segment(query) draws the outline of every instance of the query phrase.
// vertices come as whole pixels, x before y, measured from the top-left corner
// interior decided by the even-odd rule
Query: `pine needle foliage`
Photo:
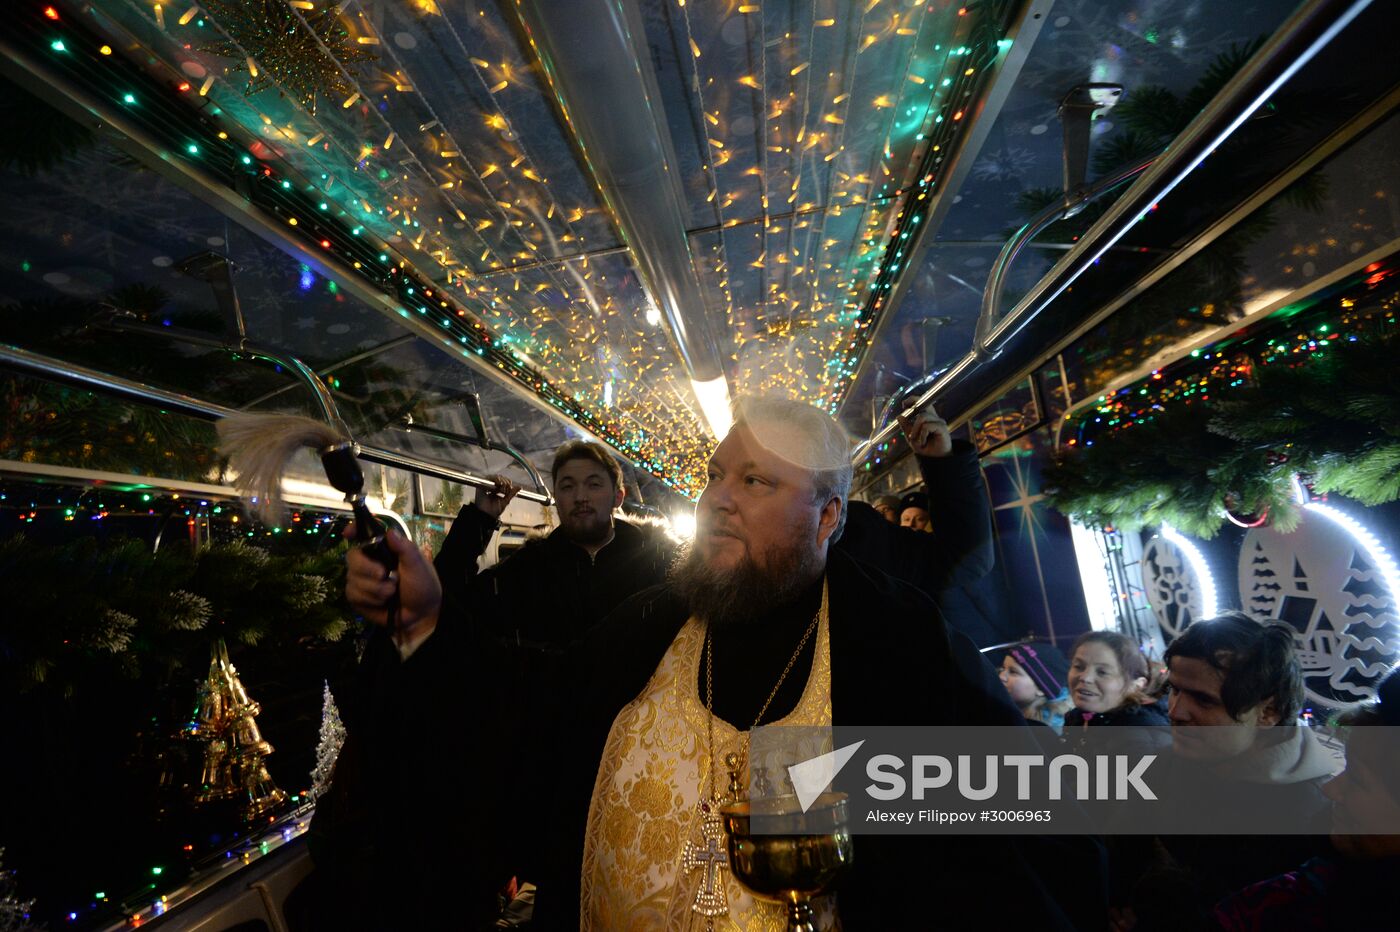
[[[1114,526],[1129,530],[1166,523],[1201,538],[1212,538],[1226,520],[1226,511],[1256,515],[1268,511],[1273,526],[1285,531],[1296,525],[1298,513],[1291,480],[1295,474],[1305,475],[1317,493],[1337,493],[1371,507],[1400,499],[1400,369],[1395,364],[1400,338],[1393,332],[1339,342],[1307,362],[1256,366],[1253,383],[1233,390],[1229,397],[1175,407],[1094,438],[1094,444],[1067,449],[1047,471],[1047,495],[1054,508],[1091,526]]]
[[[170,546],[154,553],[143,541],[122,538],[106,544],[90,537],[59,545],[42,545],[18,535],[0,543],[0,581],[8,595],[8,608],[0,625],[0,679],[10,680],[18,689],[51,688],[69,696],[89,673],[114,670],[126,678],[152,677],[165,682],[181,671],[199,671],[207,661],[210,639],[223,636],[230,644],[294,644],[306,638],[335,642],[351,630],[348,607],[341,600],[344,579],[343,547],[308,555],[276,555],[242,542],[209,545],[194,556]]]

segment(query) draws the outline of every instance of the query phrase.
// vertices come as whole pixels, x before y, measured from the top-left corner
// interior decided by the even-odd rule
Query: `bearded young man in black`
[[[563,444],[555,453],[550,471],[559,525],[547,536],[532,540],[498,564],[479,572],[477,562],[500,525],[501,515],[520,488],[505,476],[494,476],[494,489],[478,489],[473,502],[461,508],[434,562],[447,596],[467,607],[512,656],[510,661],[552,677],[555,664],[545,658],[559,655],[627,597],[664,580],[677,546],[658,523],[622,517],[617,513],[626,495],[622,469],[606,448],[595,442],[576,440]]]
[[[931,600],[917,591],[829,547],[842,531],[850,483],[849,446],[838,425],[818,409],[788,401],[753,400],[740,404],[736,425],[711,458],[707,487],[697,507],[697,540],[672,581],[633,598],[599,626],[572,657],[568,704],[549,725],[550,765],[537,774],[494,774],[487,746],[473,769],[491,782],[475,788],[485,813],[497,797],[491,783],[538,780],[525,796],[549,815],[548,830],[531,840],[546,857],[539,881],[535,927],[548,929],[705,928],[709,919],[693,911],[702,873],[684,870],[683,851],[701,829],[699,803],[718,779],[710,762],[723,759],[755,724],[1025,725],[990,669],[965,637],[947,632]],[[836,899],[820,907],[850,929],[886,929],[980,903],[990,916],[1047,930],[1099,927],[1105,916],[1096,848],[1041,839],[864,837],[858,839],[859,854]],[[426,561],[399,538],[403,638],[440,626],[437,650],[448,649],[456,624],[437,625],[442,603]],[[715,929],[730,930],[778,920],[778,907],[753,900],[724,873],[728,913],[715,918]],[[472,848],[489,853],[494,839],[476,835]]]

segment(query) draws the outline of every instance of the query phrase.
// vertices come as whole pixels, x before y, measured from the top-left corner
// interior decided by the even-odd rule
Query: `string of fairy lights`
[[[909,35],[916,34],[918,30],[900,26],[899,14],[895,14],[891,19],[889,25],[889,30],[896,34],[905,34]],[[756,4],[742,6],[740,10],[741,14],[746,13],[756,13],[760,15],[754,17],[761,23],[763,22],[762,9],[761,5]],[[701,59],[699,46],[695,41],[693,35],[688,34],[687,39],[693,55],[697,62]],[[825,26],[830,26],[836,21],[832,19],[817,21],[814,8],[811,30],[815,30],[818,24]],[[887,95],[881,95],[875,98],[874,105],[878,107],[881,106],[890,107],[891,105]],[[806,67],[808,63],[804,62],[791,69],[792,73],[805,72],[810,76],[811,70]],[[761,147],[761,154],[763,163],[766,167],[768,151],[776,147],[766,145]],[[727,153],[723,148],[723,144],[716,141],[712,141],[715,146],[720,149],[720,159],[724,159]],[[760,87],[766,87],[766,81],[767,65],[766,67],[767,55],[762,58],[765,80],[760,83]],[[862,24],[864,21],[864,16],[877,5],[872,3],[862,8]],[[858,52],[863,52],[871,47],[874,43],[870,41],[863,41]],[[859,195],[852,195],[852,199],[858,203],[862,201],[871,201],[870,196],[863,197]],[[761,26],[759,33],[760,44],[765,48],[770,44],[765,40]],[[706,108],[705,112],[708,119],[717,124],[720,122],[715,115],[709,113]],[[782,107],[774,107],[773,119],[782,116]],[[789,203],[795,199],[796,195],[795,191],[798,181],[795,179],[793,184],[794,194],[788,196]],[[883,148],[887,158],[889,154],[889,138],[887,137]],[[769,191],[765,190],[761,192],[761,198],[766,205]],[[922,12],[926,12],[928,7],[921,3],[915,3],[914,6],[923,8]],[[703,83],[697,79],[694,83],[697,88],[703,88]],[[944,87],[951,82],[951,79],[945,78],[941,83]],[[766,222],[764,224],[764,236],[771,225]],[[920,76],[916,75],[911,76],[921,83],[923,80]],[[689,23],[689,8],[683,7],[681,8],[687,11],[686,18]],[[768,385],[760,385],[759,389],[768,389],[773,386]],[[966,14],[966,8],[958,10],[960,14]],[[888,168],[882,164],[882,168],[887,175],[888,173]],[[800,139],[803,131],[800,129],[797,135]],[[813,301],[813,306],[819,305],[820,301]],[[835,118],[838,120],[844,124],[844,118]],[[765,129],[764,136],[766,141],[767,132],[765,123]],[[942,48],[936,44],[934,46],[935,50]],[[764,170],[761,166],[758,170],[762,174]],[[866,38],[867,40],[875,38],[873,35]],[[808,89],[810,92],[810,78],[808,81]],[[766,112],[768,108],[765,102],[764,111]],[[842,96],[850,97],[850,95],[838,95],[838,98]],[[766,248],[760,255],[762,255],[767,252]],[[800,162],[798,174],[800,180]],[[849,107],[849,99],[845,104]],[[793,227],[789,227],[790,234]],[[789,265],[789,272],[793,267]],[[851,68],[854,69],[854,60]],[[711,195],[713,196],[715,192],[712,190]],[[960,50],[965,53],[967,49]],[[878,216],[875,220],[878,224]],[[961,116],[960,112],[956,116]],[[729,201],[728,197],[725,201]]]
[[[574,350],[577,357],[569,364],[570,372],[564,381],[569,384],[604,383],[603,408],[615,407],[626,416],[636,421],[628,412],[641,411],[652,416],[651,423],[639,424],[643,431],[655,433],[660,425],[698,423],[695,413],[681,393],[682,382],[663,369],[663,378],[649,380],[650,398],[635,398],[633,404],[617,404],[626,391],[614,391],[613,378],[606,379],[589,368],[589,348],[603,344],[594,318],[605,314],[615,316],[619,313],[610,294],[600,307],[595,299],[587,303],[596,315],[581,317],[582,329],[572,329],[555,348],[549,337],[541,337],[539,323],[543,307],[531,307],[525,318],[491,299],[490,311],[495,323],[503,326],[513,334],[533,332],[534,340],[528,351],[533,355],[541,345],[543,354],[557,360],[561,351]],[[488,126],[507,131],[516,136],[519,151],[509,163],[511,169],[526,163],[519,172],[549,198],[548,182],[537,172],[519,135],[510,130],[505,108],[496,96],[511,84],[514,72],[524,72],[524,65],[501,64],[502,81],[494,86],[484,72],[493,66],[468,54],[467,59],[492,102],[492,114],[485,119]],[[650,358],[669,361],[663,341],[653,339],[650,346],[641,346],[634,340],[619,348],[614,346],[619,332],[624,338],[637,331],[615,328],[606,342],[613,351],[608,357],[634,358],[644,354]],[[540,247],[520,233],[521,224],[499,210],[507,202],[494,194],[495,200],[489,202],[503,230],[512,230],[520,245],[529,251],[517,251],[511,259],[532,261]],[[558,242],[576,241],[580,250],[587,248],[584,236],[573,231],[570,224],[582,215],[581,208],[567,214],[551,196],[544,213],[546,220],[558,214],[567,229]],[[419,95],[432,118],[426,125],[435,126],[444,134],[439,154],[460,157],[466,152],[451,134],[426,99]],[[483,170],[473,166],[469,158],[462,161],[481,190],[490,193],[485,178],[494,175],[506,180],[508,173],[503,171],[497,176],[497,164],[492,162]],[[542,269],[550,274],[551,281],[537,284],[530,291],[536,295],[551,287],[567,298],[570,290],[560,277],[547,266]],[[584,272],[578,276],[584,298],[590,297],[586,282],[593,276],[586,254],[580,261]],[[442,18],[461,51],[466,52],[465,45],[448,19]],[[437,186],[443,190],[453,189],[457,182],[450,179]],[[548,224],[540,223],[539,228],[547,238],[552,238]],[[493,222],[487,218],[476,223],[478,232]],[[371,29],[362,9],[359,13],[366,31]],[[501,269],[502,263],[493,253],[492,268]],[[491,294],[490,285],[478,287],[478,293]],[[599,272],[599,284],[607,284],[606,272]],[[513,290],[520,291],[520,278],[514,277]],[[638,375],[645,376],[652,365],[645,365]],[[466,219],[460,208],[453,208],[461,219]],[[323,49],[328,59],[334,59],[329,49]],[[635,378],[628,384],[641,384],[642,378]],[[654,416],[659,412],[665,415],[658,423]],[[382,46],[392,55],[391,46],[385,42]],[[511,202],[519,208],[521,201],[518,197]],[[690,436],[704,436],[697,431],[691,431]],[[448,268],[448,281],[452,281],[452,271]],[[511,334],[504,339],[513,342]],[[546,360],[544,368],[551,369]]]
[[[621,429],[611,432],[604,428],[608,421],[577,416],[578,412],[569,409],[578,407],[579,395],[577,391],[567,394],[558,392],[574,404],[561,404],[559,397],[546,399],[557,406],[565,409],[567,413],[597,433],[612,441],[630,456],[675,485],[679,470],[677,466],[684,463],[684,456],[665,456],[665,450],[674,449],[682,445],[676,444],[666,448],[650,439],[655,435],[655,425],[633,425],[632,429],[625,431]],[[496,345],[509,348],[510,357],[516,362],[537,369],[536,361],[516,347],[520,345],[518,336],[509,331],[492,340]],[[319,209],[325,211],[330,208],[332,202],[325,189],[334,183],[334,177],[322,171],[321,176],[326,187],[314,193],[320,198]],[[306,137],[306,141],[329,149],[330,140],[322,141],[327,132],[323,124],[317,124],[322,127]],[[433,296],[433,291],[426,284],[416,289],[409,285],[399,297],[412,299],[415,293]],[[582,339],[563,339],[560,345],[569,346],[585,346],[595,342],[593,334],[584,334]],[[407,223],[413,207],[401,212],[397,206],[381,211],[384,215],[401,215]],[[492,298],[487,309],[490,313],[484,316],[493,316],[497,318],[501,317],[500,302]],[[695,485],[696,478],[683,476],[682,488]],[[650,398],[650,407],[644,408],[637,406],[637,410],[653,411],[658,408],[655,398]],[[565,382],[579,383],[582,376],[576,371],[573,376],[565,378]],[[290,190],[296,186],[292,182],[284,178],[282,182],[283,187]],[[321,119],[336,108],[322,108],[319,112]],[[202,20],[196,17],[189,24],[192,28],[201,26]],[[293,137],[293,131],[283,128],[280,132],[283,137]],[[520,280],[516,279],[513,291],[524,291],[520,287]],[[520,367],[499,365],[499,360],[497,366],[509,371]],[[290,216],[288,222],[294,225],[299,222],[295,216]],[[698,430],[687,435],[692,438],[702,436]],[[261,114],[264,124],[269,124],[270,118],[265,114]],[[500,258],[495,258],[492,264],[498,267],[502,265]],[[399,88],[405,91],[412,91],[412,86],[403,85]],[[556,207],[552,205],[546,212],[552,214],[556,212]],[[372,210],[366,201],[363,206],[367,213]],[[418,228],[422,226],[416,219],[411,222]],[[386,244],[385,250],[392,256],[392,249]],[[677,460],[675,463],[663,464],[663,460]],[[364,227],[355,227],[356,234],[363,231]],[[381,168],[380,175],[388,175],[387,170]],[[537,294],[540,286],[529,290]],[[459,316],[466,316],[465,312],[459,309]],[[406,270],[408,263],[399,260]],[[448,306],[447,301],[440,302],[444,308]],[[682,412],[689,417],[688,409]],[[482,286],[481,291],[487,290],[487,286]],[[218,85],[214,85],[214,90],[218,91]],[[252,151],[257,151],[255,143]],[[394,195],[402,201],[402,196]],[[396,176],[399,180],[405,176]],[[541,315],[535,314],[537,320]],[[687,451],[681,449],[682,455]],[[510,225],[500,224],[504,227]],[[666,406],[661,406],[664,411]]]
[[[473,229],[484,249],[479,259],[490,259],[490,266],[494,269],[510,268],[505,263],[513,260],[533,261],[533,256],[540,248],[536,243],[522,234],[520,222],[512,220],[502,208],[507,205],[501,195],[490,191],[485,178],[497,173],[497,164],[489,163],[484,170],[473,166],[470,159],[462,158],[460,163],[465,166],[478,187],[489,196],[485,202],[495,219],[486,218],[476,222]],[[401,76],[394,87],[416,95],[430,118],[419,128],[428,127],[437,135],[440,146],[437,153],[446,158],[458,159],[466,152],[415,85],[403,85]],[[491,85],[483,70],[492,67],[486,61],[467,56],[479,81],[492,100],[494,113],[485,121],[493,128],[507,130],[511,124],[504,115],[506,110],[496,99],[496,94],[509,85],[512,69],[508,63],[502,63],[499,67],[504,76],[499,84]],[[518,251],[512,256],[503,257],[479,233],[498,221],[502,231],[511,234],[523,251]],[[585,244],[584,237],[570,229],[571,217],[576,220],[583,212],[577,208],[570,214],[565,212],[556,201],[551,198],[544,215],[546,219],[554,217],[557,212],[562,219],[567,232],[558,238],[560,242],[577,241],[581,250]],[[539,330],[538,323],[519,319],[519,314],[511,315],[508,307],[503,309],[500,303],[492,297],[489,306],[490,315],[498,325],[504,324],[516,331],[522,328]],[[520,171],[524,177],[537,185],[547,196],[549,189],[546,180],[536,171],[522,142],[519,146],[520,151],[510,162],[510,168],[518,168],[523,160],[526,164]],[[598,341],[596,332],[592,332],[592,321],[585,320],[590,332],[575,332],[559,342],[562,348],[578,348],[595,345]],[[359,40],[384,48],[399,67],[395,69],[395,76],[406,73],[389,43],[381,43],[374,35],[362,10],[357,14],[363,19],[366,32]],[[536,296],[551,286],[567,297],[568,291],[561,279],[545,267],[552,280],[535,285],[530,292]],[[682,403],[681,412],[677,412],[674,405],[662,404],[673,422],[695,419],[694,413]],[[575,358],[572,362],[570,375],[563,381],[577,385],[587,376],[579,360]],[[448,199],[452,200],[452,191],[460,182],[449,173],[430,172],[440,177],[447,173],[449,180],[439,183],[437,187]],[[428,251],[445,264],[448,284],[453,283],[453,272],[450,261],[444,259],[451,244],[441,249]],[[327,62],[334,62],[346,80],[353,83],[353,79],[337,61],[332,51],[318,38],[318,42]],[[542,344],[546,355],[557,355],[549,337],[542,337],[535,332],[535,346]],[[417,209],[419,199],[415,196],[407,199],[404,216]],[[584,270],[582,277],[584,284],[592,276],[586,255],[581,259]],[[465,46],[448,21],[444,19],[459,47],[465,52]],[[306,30],[313,33],[303,14],[293,8],[292,13],[299,18]],[[452,209],[462,222],[466,220],[466,214],[454,202]],[[519,276],[514,276],[512,291],[520,291],[521,283]],[[530,316],[538,322],[540,307],[531,307]],[[477,292],[489,295],[493,292],[489,286],[481,286]],[[541,223],[540,228],[547,237],[552,237],[547,224]],[[677,385],[672,383],[668,395],[677,396]],[[415,154],[410,158],[422,169],[422,162]],[[508,334],[503,338],[508,344],[518,341]],[[604,407],[612,407],[612,399],[605,396]],[[628,347],[632,356],[642,351],[635,347]],[[385,148],[394,135],[394,130],[390,129]],[[517,197],[510,203],[518,207],[522,201]],[[607,282],[607,276],[605,272],[599,276],[601,282]],[[590,305],[595,311],[601,310],[594,300]],[[501,172],[498,177],[508,179],[507,172]],[[619,406],[619,410],[626,411],[627,406]],[[612,310],[610,297],[607,309]],[[415,240],[415,246],[421,246],[421,242]],[[389,124],[380,117],[387,129]],[[396,202],[402,196],[394,195]]]
[[[98,534],[98,525],[114,538],[138,537],[157,541],[161,551],[242,540],[273,552],[305,553],[338,546],[348,514],[335,514],[312,508],[289,507],[279,524],[264,524],[233,497],[220,498],[139,484],[75,486],[8,476],[0,484],[0,530],[25,533],[34,540],[73,539],[75,530],[80,535]],[[184,843],[149,856],[157,863],[124,862],[89,896],[60,903],[54,912],[68,923],[94,927],[92,923],[119,921],[134,929],[180,905],[229,873],[268,854],[305,833],[311,817],[305,788],[288,796],[290,806],[233,830],[187,830]]]
[[[80,488],[10,479],[0,483],[0,523],[14,522],[14,530],[40,530],[64,525],[103,524],[130,530],[131,525],[149,526],[152,521],[164,528],[184,527],[192,540],[208,541],[213,531],[222,542],[241,539],[256,543],[310,536],[336,545],[347,516],[299,508],[288,509],[285,519],[276,524],[266,524],[240,506],[236,499],[223,499],[138,486],[128,489],[99,486]]]
[[[1342,342],[1355,342],[1367,334],[1396,326],[1400,293],[1393,293],[1375,305],[1358,307],[1355,296],[1340,297],[1335,306],[1329,302],[1305,320],[1290,320],[1288,329],[1279,335],[1195,350],[1170,372],[1158,369],[1143,379],[1099,397],[1097,401],[1076,418],[1073,432],[1065,441],[1066,446],[1093,446],[1095,438],[1144,423],[1173,404],[1189,405],[1210,400],[1235,388],[1251,384],[1257,367],[1278,365],[1297,366],[1325,356],[1329,349]]]
[[[358,0],[331,8],[322,0],[251,4],[111,0],[96,4],[96,22],[127,52],[150,52],[137,63],[55,15],[40,21],[40,38],[69,43],[54,58],[174,146],[174,155],[224,178],[253,202],[402,302],[399,314],[427,318],[466,355],[476,354],[681,492],[697,494],[710,443],[689,384],[625,255],[604,254],[618,246],[605,202],[582,176],[552,183],[520,120],[542,108],[529,62],[495,9],[446,12],[434,2],[374,6]],[[712,300],[721,301],[732,336],[732,385],[738,392],[781,392],[836,409],[849,388],[910,236],[917,232],[942,159],[977,80],[1003,50],[1008,2],[961,8],[932,0],[868,0],[847,10],[826,10],[815,0],[801,28],[768,33],[784,12],[745,2],[733,9],[675,1],[680,9],[700,133],[707,199],[719,221],[707,254],[695,263]],[[738,18],[755,72],[737,76],[725,68],[719,37]],[[471,87],[448,111],[434,106],[431,85],[445,67]],[[269,35],[285,25],[309,53],[293,63]],[[456,54],[426,52],[425,33]],[[882,142],[849,147],[848,131]],[[752,238],[737,235],[740,224],[756,226]]]
[[[257,826],[249,835],[213,853],[197,850],[193,842],[182,845],[179,854],[162,858],[166,863],[149,867],[149,880],[116,896],[99,889],[85,903],[68,905],[63,917],[69,924],[116,919],[129,928],[138,928],[192,899],[230,873],[266,856],[304,834],[309,828],[312,811],[307,796],[300,793],[288,796],[294,810],[263,817],[267,823]]]
[[[969,37],[968,43],[949,49],[947,61],[957,63],[937,80],[941,88],[948,88],[948,94],[937,107],[930,104],[921,121],[914,122],[919,128],[916,139],[929,141],[887,238],[882,241],[872,235],[863,240],[868,249],[880,248],[878,264],[872,270],[863,305],[848,301],[847,307],[852,310],[853,334],[833,362],[847,378],[825,401],[836,411],[873,333],[873,325],[883,310],[896,281],[909,264],[905,253],[929,215],[926,200],[934,194],[940,179],[942,167],[972,101],[975,89],[1000,55],[1008,50],[1013,41],[1005,37],[1005,24],[998,26],[994,19],[972,25],[983,41]],[[853,298],[861,292],[853,287],[851,294]],[[999,15],[1007,15],[1009,8],[1003,7]]]
[[[322,249],[337,255],[376,285],[390,290],[407,306],[399,309],[400,316],[442,314],[437,322],[463,345],[462,353],[475,352],[524,384],[572,418],[609,440],[646,468],[682,491],[695,488],[699,479],[684,473],[688,444],[657,442],[666,435],[621,423],[618,419],[602,420],[579,403],[579,394],[548,383],[528,356],[516,349],[510,332],[498,336],[422,278],[386,242],[377,250],[368,242],[363,225],[344,230],[334,220],[331,197],[322,189],[258,156],[260,144],[256,142],[245,150],[232,141],[228,133],[207,117],[221,114],[217,107],[192,126],[178,114],[171,116],[162,92],[168,90],[133,69],[122,69],[110,46],[70,28],[66,40],[53,38],[53,26],[61,21],[55,8],[46,6],[38,37],[54,57],[89,82],[107,80],[106,90],[126,108],[130,117],[172,144],[172,155],[198,165],[201,170],[221,175],[256,204],[268,210]],[[182,80],[170,89],[188,94],[193,85]],[[703,434],[697,429],[689,435],[693,446]],[[116,90],[110,87],[114,71],[119,71]],[[323,185],[334,183],[323,173]]]
[[[551,195],[547,179],[540,174],[518,134],[510,129],[510,121],[505,117],[506,109],[495,96],[511,85],[512,69],[508,63],[501,63],[502,81],[493,85],[485,73],[491,64],[468,54],[465,45],[448,19],[442,18],[444,24],[471,65],[475,75],[491,101],[493,113],[485,119],[488,126],[508,132],[516,137],[515,144],[519,150],[510,163],[510,169],[519,168],[522,176],[534,184],[549,201],[545,214],[546,221],[558,212],[567,231],[557,240],[562,243],[577,242],[581,251],[587,246],[585,236],[572,230],[571,218]],[[667,403],[666,396],[679,399],[679,380],[665,380],[663,384],[667,390],[652,398],[648,410],[655,411],[658,402],[672,424],[697,420],[695,413],[683,399],[679,405]],[[512,219],[502,208],[506,203],[498,198],[491,204],[492,212],[501,223],[503,231],[510,231],[524,251],[517,252],[510,258],[532,262],[541,247],[522,234],[520,223]],[[408,92],[417,96],[432,118],[426,125],[435,126],[442,134],[443,149],[438,150],[440,155],[451,155],[455,159],[466,151],[446,127],[437,113],[415,85]],[[560,342],[563,349],[588,347],[599,344],[597,331],[592,320],[585,318],[584,323],[589,332],[572,331],[571,338]],[[392,50],[392,45],[373,38],[373,30],[362,7],[357,13],[367,34],[359,38],[384,49],[396,64],[395,74],[406,74],[403,63]],[[496,173],[497,165],[491,162],[484,170],[476,168],[469,159],[462,158],[461,162],[481,190],[490,193],[485,178]],[[543,266],[551,280],[537,285],[531,291],[536,295],[551,287],[568,298],[569,289],[552,266]],[[492,315],[497,324],[506,323],[519,327],[538,329],[535,323],[519,320],[502,320],[509,316],[491,300]],[[317,41],[326,59],[334,63],[348,80],[354,81],[334,54],[318,37]],[[623,347],[624,355],[636,356],[650,348],[653,352],[664,345],[642,348],[633,342]],[[582,381],[585,374],[579,361],[575,359],[568,382],[576,384]],[[498,269],[504,267],[500,258],[488,244],[481,257],[492,256],[491,268]],[[555,351],[548,337],[541,339],[536,332],[536,345],[543,345],[547,355]],[[455,177],[438,184],[439,190],[449,192],[459,184]],[[592,276],[586,253],[581,260],[584,271],[581,284]],[[315,35],[304,15],[293,7],[292,11],[311,34]],[[483,218],[474,226],[477,232],[491,225],[493,220]],[[538,227],[546,238],[552,239],[549,226],[539,222]],[[604,407],[613,407],[611,392],[605,391]],[[461,220],[466,221],[466,214],[454,204],[453,210]],[[609,312],[617,313],[610,295],[605,302]],[[596,312],[602,312],[595,299],[588,304]],[[453,282],[453,271],[447,268],[448,284]],[[447,249],[436,251],[436,258],[441,260]],[[510,203],[518,208],[522,204],[518,197]],[[582,211],[576,207],[572,217],[581,217]],[[519,290],[520,280],[514,277],[514,290]],[[531,315],[538,318],[538,308],[531,308]],[[600,283],[607,283],[606,273],[600,275]],[[507,173],[501,172],[500,177],[509,181]]]
[[[813,35],[838,23],[835,17],[822,19],[813,4],[805,51],[790,32],[769,40],[762,3],[740,5],[737,12],[754,20],[758,52],[753,72],[737,77],[707,72],[690,5],[681,4],[694,75],[691,83],[701,104],[700,128],[713,150],[704,164],[709,196],[719,219],[716,241],[710,245],[711,289],[724,295],[727,316],[737,348],[738,384],[747,390],[779,390],[838,406],[852,379],[866,325],[857,318],[865,264],[887,255],[890,261],[869,266],[869,274],[897,274],[903,246],[883,233],[902,200],[924,200],[930,191],[913,191],[912,180],[931,173],[912,155],[922,146],[935,168],[942,160],[943,143],[927,139],[936,126],[958,127],[974,82],[1008,45],[1004,24],[956,7],[955,21],[966,26],[968,44],[943,46],[931,32],[943,23],[927,14],[937,5],[914,2],[905,10],[886,4],[889,17],[866,28],[867,19],[880,3],[854,6],[856,46],[828,107],[811,109],[813,76],[822,70]],[[761,275],[760,298],[747,304],[735,301],[732,282],[743,252],[726,234],[742,222],[724,213],[747,193],[733,178],[720,198],[720,170],[737,159],[733,136],[726,134],[734,103],[743,115],[745,100],[725,95],[733,84],[762,99],[757,153],[743,174],[757,177],[760,212],[753,238],[758,256],[747,264]],[[840,163],[826,173],[825,191],[798,205],[808,162],[828,163],[844,154],[846,129],[888,110],[884,138],[868,168]],[[768,354],[753,362],[742,355],[749,341],[791,342],[803,330],[816,331],[822,341],[811,346],[822,366],[786,364],[775,372]],[[832,255],[832,247],[851,243],[852,237],[827,237],[827,224],[854,206],[860,208],[860,242],[843,258]],[[911,45],[900,69],[871,68],[861,57],[881,50],[883,41],[903,39]],[[855,72],[861,66],[894,85],[856,91]],[[902,185],[889,168],[913,161],[922,170]],[[792,209],[785,225],[769,213],[770,200],[779,198]],[[801,107],[783,105],[798,98],[798,90],[787,85],[801,74]],[[793,283],[806,277],[806,301]],[[776,266],[781,270],[782,282],[767,279]],[[798,231],[806,229],[806,244],[795,245]],[[780,145],[784,132],[799,145]],[[992,39],[975,47],[974,33]],[[835,134],[824,143],[824,125]],[[796,124],[782,121],[800,111]],[[771,152],[785,158],[773,166]]]

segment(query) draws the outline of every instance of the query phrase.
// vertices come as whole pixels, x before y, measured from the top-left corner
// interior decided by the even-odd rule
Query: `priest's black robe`
[[[1101,847],[1090,838],[960,836],[930,837],[858,836],[854,867],[839,889],[838,901],[844,927],[856,931],[903,927],[1100,929],[1107,920]],[[991,668],[965,637],[947,631],[933,603],[920,592],[834,550],[828,560],[831,697],[835,725],[1025,725]],[[611,725],[619,711],[640,693],[690,612],[666,584],[633,597],[599,626],[574,658],[574,680],[564,693],[553,737],[556,751],[536,796],[552,812],[550,826],[536,841],[543,857],[535,915],[538,929],[577,929],[584,830],[598,766]],[[754,623],[761,628],[730,628],[715,637],[715,711],[747,729],[814,612],[819,586],[802,593],[795,607]],[[810,668],[810,649],[764,718],[775,721],[791,709]],[[986,922],[968,924],[965,917],[981,913]]]

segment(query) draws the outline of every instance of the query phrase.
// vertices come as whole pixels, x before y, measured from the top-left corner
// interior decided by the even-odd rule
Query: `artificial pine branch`
[[[128,677],[152,674],[168,678],[183,669],[199,669],[206,661],[211,631],[243,645],[270,640],[290,645],[309,637],[335,642],[351,629],[339,595],[344,584],[343,547],[310,556],[271,554],[241,542],[208,547],[192,558],[188,552],[169,547],[153,554],[142,541],[123,539],[103,544],[89,537],[61,545],[40,545],[21,534],[0,542],[0,584],[7,593],[8,609],[0,623],[0,673],[13,678],[21,690],[43,685],[70,695],[94,670],[109,669]]]
[[[1094,444],[1066,450],[1047,471],[1047,495],[1053,507],[1090,525],[1132,529],[1166,523],[1205,539],[1214,535],[1223,523],[1227,510],[1256,515],[1267,510],[1274,527],[1286,531],[1297,525],[1299,515],[1290,482],[1295,473],[1311,474],[1316,491],[1339,493],[1371,506],[1400,499],[1400,378],[1392,361],[1400,347],[1400,336],[1393,332],[1329,344],[1320,358],[1255,367],[1254,384],[1234,389],[1227,398],[1179,405],[1094,438]]]

